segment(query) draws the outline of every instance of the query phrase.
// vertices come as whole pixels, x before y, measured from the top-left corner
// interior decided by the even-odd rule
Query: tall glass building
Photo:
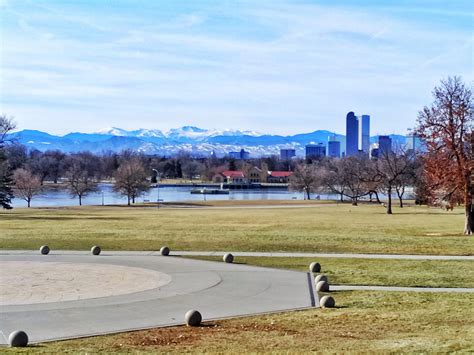
[[[370,116],[368,115],[362,115],[360,119],[359,120],[359,150],[365,153],[368,155],[370,151]]]
[[[346,117],[346,156],[353,156],[358,154],[359,148],[358,139],[359,133],[359,125],[358,121],[357,116],[355,116],[354,112],[349,112]]]

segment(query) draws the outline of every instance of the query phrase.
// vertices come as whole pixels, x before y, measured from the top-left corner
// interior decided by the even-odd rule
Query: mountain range
[[[321,143],[326,144],[329,138],[335,136],[337,140],[341,142],[341,151],[345,151],[345,136],[325,130],[319,130],[312,132],[286,136],[265,134],[252,131],[201,129],[197,127],[185,126],[164,132],[154,129],[141,129],[128,131],[120,128],[112,127],[93,133],[74,132],[59,136],[36,130],[24,130],[12,133],[9,138],[24,145],[29,149],[36,149],[41,151],[52,150],[60,150],[64,152],[90,151],[96,153],[108,151],[119,152],[127,149],[147,154],[172,155],[181,151],[185,151],[197,156],[208,156],[213,152],[218,156],[223,156],[231,151],[239,151],[243,148],[250,153],[251,157],[265,156],[279,154],[280,148],[295,148],[297,156],[304,156],[304,149],[307,144]],[[399,135],[390,135],[395,144],[405,144],[405,137]],[[374,136],[370,138],[372,143],[378,141],[378,136]]]

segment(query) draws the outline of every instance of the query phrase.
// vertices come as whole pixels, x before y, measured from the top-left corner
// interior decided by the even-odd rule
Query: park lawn
[[[316,309],[208,322],[203,327],[193,328],[185,326],[138,331],[119,334],[40,344],[32,348],[18,349],[4,349],[11,352],[60,353],[157,353],[207,352],[216,353],[228,352],[237,353],[262,352],[328,352],[332,353],[345,352],[373,353],[406,352],[440,353],[457,352],[474,353],[474,294],[448,294],[352,291],[354,292],[334,292],[337,309]]]
[[[315,260],[321,264],[321,273],[327,276],[330,284],[337,285],[350,285],[418,287],[433,287],[474,288],[474,262],[470,261],[409,260],[391,259],[359,259],[335,258],[252,257],[239,256],[234,258],[234,263],[257,266],[305,271],[309,271],[309,264]],[[187,256],[187,258],[215,261],[222,261],[222,257]]]
[[[352,206],[345,204],[317,204],[311,207],[297,208],[267,208],[263,207],[217,208],[195,207],[191,208],[111,207],[93,207],[18,209],[0,212],[0,249],[35,249],[46,243],[53,249],[70,249],[87,250],[93,245],[99,245],[105,250],[159,250],[162,245],[168,245],[173,250],[277,251],[412,254],[474,255],[474,238],[462,235],[464,216],[461,208],[451,212],[423,207],[394,208],[394,215],[386,215],[383,207],[371,205]]]

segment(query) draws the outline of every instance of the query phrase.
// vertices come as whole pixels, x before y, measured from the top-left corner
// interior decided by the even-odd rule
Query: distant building
[[[316,145],[314,144],[306,145],[305,149],[306,157],[307,158],[320,158],[326,156],[326,147],[321,143],[320,143]]]
[[[295,149],[280,149],[280,159],[284,161],[290,160],[297,155]]]
[[[333,136],[329,138],[328,145],[328,149],[327,153],[328,157],[337,158],[339,158],[341,155],[341,142],[337,141],[337,137],[335,136]]]
[[[227,170],[220,173],[221,177],[222,176],[225,183],[242,184],[247,183],[247,178],[246,180],[244,173],[241,171],[237,171]],[[217,179],[215,179],[216,181],[217,183]]]
[[[357,155],[359,150],[358,138],[359,134],[359,126],[357,117],[352,111],[347,114],[346,119],[346,156],[350,156]]]
[[[359,136],[358,149],[367,155],[369,154],[370,148],[370,116],[368,115],[362,115],[360,119],[359,120]]]
[[[410,134],[412,135],[407,135],[405,139],[405,148],[407,152],[412,152],[412,153],[425,151],[425,146],[419,136],[415,134]]]
[[[379,144],[378,149],[379,149],[378,154],[379,156],[392,152],[392,139],[389,137],[391,136],[379,136],[378,141]]]
[[[259,168],[255,166],[253,166],[253,167],[249,169],[246,177],[248,182],[253,183],[265,182],[266,181],[261,181],[262,179],[262,170]]]
[[[229,157],[240,160],[244,160],[249,159],[250,154],[243,149],[242,148],[240,152],[229,152]]]
[[[290,178],[291,177],[293,173],[290,171],[269,171],[268,173],[267,182],[270,183],[288,183]]]
[[[372,143],[370,147],[370,157],[376,159],[379,157],[379,144],[377,143]]]

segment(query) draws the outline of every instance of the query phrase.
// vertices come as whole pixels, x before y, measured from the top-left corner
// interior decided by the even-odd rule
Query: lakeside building
[[[294,173],[290,171],[264,171],[257,167],[253,167],[246,172],[238,170],[225,170],[218,174],[213,177],[213,182],[218,183],[224,183],[238,185],[252,184],[265,183],[288,183],[290,178]]]
[[[305,150],[305,154],[306,158],[320,158],[326,156],[326,147],[324,144],[320,143],[318,144],[312,144],[306,145]]]
[[[270,183],[288,183],[290,178],[293,174],[293,172],[289,171],[269,171],[268,173],[267,182]]]
[[[296,156],[296,150],[294,149],[280,149],[280,159],[284,161],[290,160],[294,157]]]

